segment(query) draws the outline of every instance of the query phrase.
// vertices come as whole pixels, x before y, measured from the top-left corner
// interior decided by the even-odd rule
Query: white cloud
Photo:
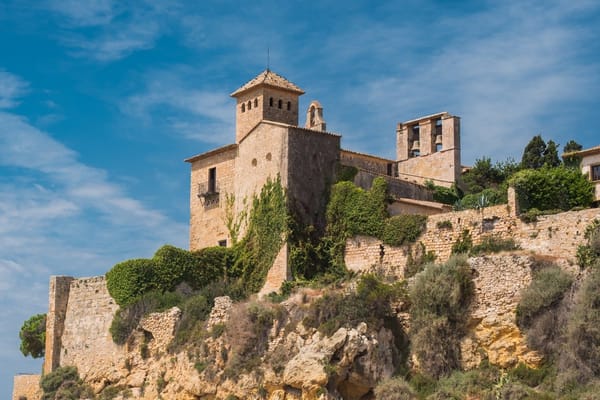
[[[12,108],[18,105],[18,99],[28,92],[29,85],[19,77],[9,73],[0,69],[0,109],[5,109]]]
[[[194,81],[195,75],[184,68],[173,68],[172,70],[149,73],[146,78],[146,86],[144,90],[125,99],[121,104],[121,111],[125,114],[133,116],[146,123],[163,124],[171,131],[186,138],[212,144],[221,144],[231,141],[233,137],[234,102],[227,94],[227,90],[208,90],[194,88],[189,82]]]

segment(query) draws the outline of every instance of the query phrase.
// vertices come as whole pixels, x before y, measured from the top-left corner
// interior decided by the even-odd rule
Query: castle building
[[[390,214],[417,213],[432,214],[446,211],[448,207],[432,201],[432,193],[423,185],[427,180],[449,188],[460,176],[460,119],[444,112],[397,124],[397,161],[339,148],[341,136],[327,131],[322,106],[318,101],[311,102],[306,113],[306,121],[303,127],[299,126],[299,98],[305,91],[283,77],[267,69],[232,93],[231,97],[236,98],[236,112],[235,143],[230,144],[186,159],[191,165],[190,216],[190,251],[217,245],[227,246],[232,243],[226,225],[226,219],[243,211],[267,181],[278,177],[286,190],[289,204],[304,223],[324,227],[324,214],[327,189],[334,181],[341,166],[354,167],[357,172],[353,182],[368,189],[376,176],[384,177],[395,200],[390,207]]]

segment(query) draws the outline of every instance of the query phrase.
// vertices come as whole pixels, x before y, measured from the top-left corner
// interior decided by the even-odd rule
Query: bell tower
[[[231,94],[237,100],[236,109],[236,143],[238,143],[258,125],[261,121],[266,120],[293,126],[298,126],[299,95],[305,94],[303,90],[283,77],[267,69]]]

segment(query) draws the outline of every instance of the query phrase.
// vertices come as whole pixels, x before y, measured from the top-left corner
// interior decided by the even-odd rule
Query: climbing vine
[[[248,229],[245,236],[239,243],[237,247],[237,259],[233,269],[239,272],[246,289],[249,293],[258,291],[264,283],[267,274],[289,233],[289,224],[290,220],[287,209],[286,196],[279,177],[274,180],[269,179],[263,187],[259,195],[254,197],[249,215]]]

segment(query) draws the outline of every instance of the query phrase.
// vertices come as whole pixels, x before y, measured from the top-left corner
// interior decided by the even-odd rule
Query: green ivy
[[[246,289],[250,293],[258,292],[263,285],[267,274],[289,233],[290,218],[288,214],[286,195],[279,176],[274,180],[269,179],[263,187],[259,195],[254,197],[249,216],[249,223],[246,235],[237,246],[237,258],[234,269],[241,277]]]
[[[471,250],[473,246],[472,237],[468,229],[464,229],[461,234],[459,238],[456,240],[451,249],[451,254],[468,254]]]
[[[385,220],[381,237],[384,243],[393,246],[399,246],[408,243],[414,243],[424,230],[426,226],[427,216],[415,214],[406,214],[393,216]]]
[[[107,288],[112,298],[121,306],[133,303],[138,298],[145,293],[149,291],[157,288],[155,268],[155,261],[148,259],[132,259],[117,264],[110,270],[106,274]]]

